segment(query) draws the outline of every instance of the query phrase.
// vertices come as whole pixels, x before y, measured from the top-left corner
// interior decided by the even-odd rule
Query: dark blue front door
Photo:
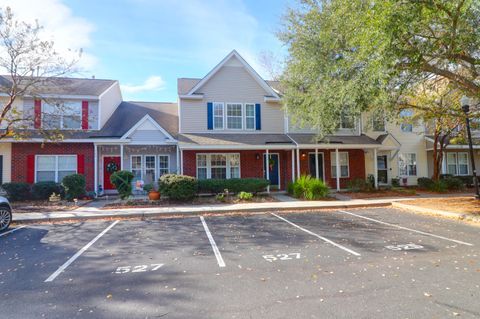
[[[275,187],[275,186],[279,188],[279,155],[277,154],[270,154],[268,155],[269,159],[268,160],[266,159],[267,155],[268,154],[264,154],[264,177],[266,180],[267,176],[267,168],[269,171],[269,178],[271,185]]]

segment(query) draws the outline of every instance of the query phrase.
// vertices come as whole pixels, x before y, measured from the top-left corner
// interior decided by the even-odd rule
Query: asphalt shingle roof
[[[288,145],[294,145],[291,139],[285,134],[264,134],[260,133],[244,134],[206,133],[201,134],[179,134],[178,139],[180,144],[199,145],[230,145],[234,146],[247,145],[277,145],[281,144]]]
[[[314,134],[288,134],[297,144],[304,145],[313,144],[311,145],[320,144],[368,144],[379,145],[381,143],[363,134],[358,136],[354,135],[338,136],[328,135],[324,137],[319,140],[318,135]]]

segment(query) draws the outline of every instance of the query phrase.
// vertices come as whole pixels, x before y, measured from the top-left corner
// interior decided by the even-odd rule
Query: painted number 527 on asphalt
[[[269,255],[264,255],[263,257],[266,261],[270,262],[279,261],[283,261],[296,259],[300,259],[300,253],[290,253],[288,254]]]
[[[115,272],[117,274],[122,274],[131,272],[132,273],[142,272],[153,271],[157,270],[163,266],[163,264],[152,264],[148,265],[128,266],[122,266],[117,268]]]

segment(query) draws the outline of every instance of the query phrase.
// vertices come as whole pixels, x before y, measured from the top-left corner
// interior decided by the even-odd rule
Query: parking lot
[[[20,226],[0,236],[0,318],[276,318],[446,318],[451,317],[480,318],[480,228],[460,222],[416,215],[387,208],[375,208],[294,213],[267,212],[253,215],[188,217],[164,219],[100,221]]]

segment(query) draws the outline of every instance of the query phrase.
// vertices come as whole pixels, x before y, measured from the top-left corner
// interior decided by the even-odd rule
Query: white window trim
[[[375,127],[375,119],[373,115],[372,118],[372,131],[375,132],[379,132],[384,133],[388,130],[386,130],[387,124],[386,116],[384,115],[383,114],[384,129],[382,130],[376,130]]]
[[[357,129],[357,123],[358,119],[357,116],[345,114],[341,114],[340,117],[339,126],[339,130],[348,131],[353,131]],[[345,117],[345,116],[354,118],[353,119],[353,127],[343,127],[342,118]]]
[[[141,174],[140,175],[140,180],[144,181],[143,180],[143,174],[144,160],[143,155],[140,155],[136,154],[134,155],[130,155],[130,172],[134,173],[133,172],[133,157],[139,157],[141,158],[140,169],[136,168],[135,170],[140,170]]]
[[[44,105],[47,104],[47,105],[52,106],[52,104],[48,103],[44,103],[42,100],[41,107],[41,125],[42,129],[51,130],[65,130],[78,131],[82,131],[83,110],[82,101],[79,102],[80,108],[80,124],[78,128],[65,128],[63,124],[64,124],[64,116],[66,115],[64,112],[60,112],[59,116],[60,120],[60,127],[58,128],[54,128],[46,127],[44,120],[45,118],[44,114],[50,114],[52,113],[47,113],[43,111],[44,109]],[[61,103],[57,103],[53,106],[57,107],[58,106],[56,105]],[[79,101],[75,101],[76,104]]]
[[[244,105],[243,103],[233,102],[227,102],[226,101],[224,111],[225,109],[224,117],[225,115],[225,125],[224,127],[228,130],[235,131],[239,131],[244,130],[244,120],[245,116],[244,109]],[[233,116],[228,116],[228,105],[239,105],[241,106],[240,109],[242,113],[241,116]],[[229,128],[228,125],[228,119],[229,117],[232,118],[238,118],[240,117],[241,121],[240,122],[242,127],[240,128]]]
[[[146,176],[147,167],[146,166],[146,157],[153,157],[154,159],[154,163],[155,167],[153,168],[154,173],[154,177],[152,183],[155,183],[157,180],[157,176],[158,174],[157,169],[158,171],[157,164],[157,155],[153,154],[145,154],[143,155],[142,168],[142,180],[144,180],[144,176]],[[153,170],[152,169],[148,169],[151,170]]]
[[[158,176],[158,180],[161,176],[160,171],[160,162],[159,158],[162,156],[166,156],[167,158],[167,173],[165,174],[169,174],[171,172],[170,169],[170,154],[159,154],[155,157],[157,158],[158,167],[156,168]]]
[[[226,126],[226,122],[225,124],[226,118],[226,110],[225,103],[223,102],[212,102],[212,106],[213,108],[212,112],[213,118],[213,130],[224,130]],[[216,128],[215,125],[215,117],[220,118],[220,116],[215,116],[215,104],[222,105],[222,127]]]
[[[240,153],[197,153],[195,158],[196,172],[196,178],[198,178],[198,170],[199,168],[197,158],[200,155],[205,155],[206,157],[206,166],[199,167],[202,168],[207,168],[206,179],[211,179],[211,156],[214,155],[219,155],[226,156],[226,179],[231,179],[231,172],[230,167],[231,169],[229,157],[231,155],[238,155],[240,160],[239,161],[239,178],[241,178],[241,157]]]
[[[418,157],[417,153],[413,152],[409,152],[407,153],[403,153],[399,154],[398,159],[398,164],[397,162],[398,168],[398,172],[400,176],[407,177],[414,177],[418,176]],[[402,175],[400,173],[400,155],[411,155],[409,154],[414,154],[415,156],[415,163],[416,161],[415,168],[416,173],[415,175],[411,175],[409,174],[408,165],[409,165],[407,162],[406,170],[406,174]]]
[[[470,166],[469,153],[467,152],[447,152],[445,155],[446,164],[446,168],[448,175],[448,165],[455,165],[457,174],[453,175],[456,176],[468,176],[470,172]],[[459,156],[460,154],[464,154],[466,155],[466,159],[467,173],[465,174],[460,174],[459,165],[460,167]],[[455,163],[449,163],[448,160],[448,154],[454,154],[456,155],[456,159]],[[464,165],[466,164],[461,164]]]
[[[243,111],[244,117],[243,115],[244,121],[244,126],[245,130],[250,131],[254,131],[256,128],[256,104],[254,103],[246,103],[243,105],[244,109]],[[252,105],[253,107],[253,128],[248,128],[247,125],[247,117],[251,118],[251,116],[247,116],[247,105]]]
[[[400,127],[401,132],[406,133],[413,133],[414,130],[413,123],[402,123],[401,122]],[[402,128],[406,126],[411,126],[412,129],[410,130],[405,130]]]
[[[338,152],[339,158],[342,153],[347,154],[347,172],[348,172],[347,176],[340,176],[340,178],[350,178],[350,173],[349,156],[349,152]],[[332,160],[332,156],[335,156],[336,152],[330,152],[331,170],[331,176],[332,178],[336,178],[336,177],[332,172],[332,168],[336,166],[336,161],[334,161]],[[341,166],[343,166],[340,164],[340,174],[341,172]],[[336,173],[336,168],[335,171]],[[340,163],[340,159],[339,162]]]
[[[58,175],[59,171],[71,171],[69,170],[59,170],[58,167],[58,158],[61,157],[75,157],[77,161],[77,163],[75,167],[75,174],[79,173],[78,172],[78,155],[74,154],[63,154],[59,155],[55,154],[42,154],[40,155],[35,155],[35,171],[34,182],[37,183],[37,172],[42,171],[52,171],[50,170],[38,170],[38,158],[43,157],[55,157],[55,181],[53,182],[60,183],[58,180]]]

